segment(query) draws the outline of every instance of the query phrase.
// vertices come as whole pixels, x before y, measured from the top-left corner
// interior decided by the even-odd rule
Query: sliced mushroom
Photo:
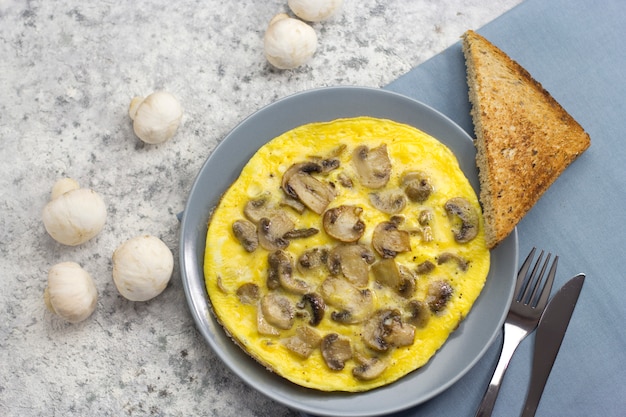
[[[334,316],[334,319],[343,323],[350,323],[352,324],[361,322],[367,318],[373,310],[374,304],[374,300],[372,292],[368,289],[361,290],[343,278],[330,276],[321,283],[319,291],[326,304],[332,306],[338,310]]]
[[[411,171],[403,174],[401,179],[401,183],[408,198],[412,201],[420,203],[426,201],[433,191],[433,187],[427,174],[421,171]]]
[[[335,197],[334,190],[330,184],[321,181],[312,176],[311,173],[322,172],[322,166],[313,162],[305,162],[292,165],[283,175],[282,182],[282,189],[290,196],[299,200],[306,206],[317,214],[321,214]]]
[[[434,281],[429,285],[427,293],[426,301],[429,307],[432,312],[437,313],[441,311],[445,308],[453,293],[453,290],[451,286],[447,281],[443,280],[437,280],[439,281]]]
[[[312,326],[317,326],[323,319],[326,307],[325,303],[323,299],[319,294],[315,293],[307,293],[302,296],[300,301],[297,305],[298,308],[303,309],[307,309],[309,312],[309,324]]]
[[[456,197],[449,200],[445,203],[444,207],[449,217],[453,223],[452,230],[455,240],[460,243],[466,243],[475,238],[478,232],[479,218],[477,211],[465,198],[460,197]]]
[[[343,310],[339,311],[333,311],[331,314],[331,319],[336,322],[346,324],[352,324],[353,322],[352,312],[348,310]]]
[[[254,252],[258,246],[259,243],[256,226],[248,220],[240,219],[233,222],[232,229],[235,236],[247,252]]]
[[[306,209],[306,207],[302,202],[297,199],[290,196],[285,195],[280,204],[283,206],[288,207],[294,210],[299,214],[303,214]]]
[[[375,193],[370,193],[369,196],[370,203],[376,208],[381,211],[388,214],[395,214],[401,212],[406,205],[406,199],[404,195],[400,190],[394,189],[388,189]]]
[[[424,209],[419,212],[418,217],[418,221],[420,225],[425,226],[430,225],[431,222],[433,218],[433,214],[431,210],[429,209]]]
[[[349,189],[353,187],[353,183],[351,178],[344,172],[342,172],[337,175],[337,179],[340,185],[344,187]]]
[[[372,270],[375,280],[382,285],[392,289],[405,298],[412,296],[415,291],[416,286],[416,282],[415,278],[406,266],[397,264],[393,258],[385,258],[372,265]]]
[[[310,271],[326,265],[327,260],[328,256],[328,251],[324,248],[315,247],[304,252],[299,256],[296,264],[298,270],[302,273],[306,273]]]
[[[237,289],[236,294],[239,300],[243,304],[255,304],[260,297],[260,290],[257,284],[253,283],[244,283]]]
[[[270,214],[270,217],[264,217],[260,219],[258,223],[257,232],[259,243],[264,249],[269,250],[285,249],[289,244],[289,240],[283,236],[294,228],[294,223],[286,213],[282,210],[277,210]]]
[[[384,144],[370,150],[366,145],[362,145],[355,148],[352,155],[352,160],[360,182],[365,186],[374,189],[383,188],[389,182],[392,166],[388,154],[386,145]]]
[[[321,352],[325,362],[330,369],[338,371],[344,369],[346,361],[352,358],[352,348],[349,339],[336,333],[331,333],[323,337],[321,344]]]
[[[411,251],[410,238],[410,234],[406,231],[398,229],[397,224],[391,221],[386,221],[378,224],[375,229],[372,236],[372,245],[376,251],[384,258],[394,258],[398,253]]]
[[[339,168],[340,164],[340,160],[336,158],[327,158],[320,161],[319,164],[321,167],[321,173],[327,173],[336,169]]]
[[[383,309],[376,312],[368,319],[363,328],[362,337],[364,344],[371,349],[382,352],[386,351],[392,347],[399,347],[413,345],[415,334],[415,329],[412,325],[403,322],[399,311],[395,309]]]
[[[369,267],[375,260],[375,256],[368,246],[360,244],[341,244],[332,249],[328,256],[328,269],[334,275],[343,274],[349,282],[358,287],[366,287],[369,281]]]
[[[379,283],[384,286],[394,289],[398,288],[400,283],[400,272],[398,266],[393,258],[385,258],[373,264],[371,268],[373,275],[374,279]]]
[[[439,265],[449,262],[455,262],[459,270],[466,272],[469,267],[469,261],[457,254],[450,252],[443,252],[438,256],[437,260]]]
[[[376,357],[371,357],[373,358],[362,359],[358,362],[360,363],[352,369],[352,373],[355,378],[362,381],[369,381],[378,378],[387,368],[387,363]]]
[[[407,310],[409,314],[408,322],[413,325],[419,328],[423,328],[427,325],[430,318],[431,313],[429,308],[425,302],[418,300],[410,300],[407,305]]]
[[[286,297],[282,295],[270,292],[261,299],[261,309],[264,319],[271,325],[279,329],[285,330],[289,329],[293,326],[295,314],[295,309],[291,301]]]
[[[398,313],[398,317],[396,320],[395,316],[388,325],[389,327],[389,333],[386,338],[387,343],[391,346],[395,347],[399,347],[410,346],[414,343],[415,339],[415,327],[407,323],[403,322]]]
[[[427,274],[433,271],[436,267],[434,263],[428,260],[424,261],[417,265],[416,272],[419,275]]]
[[[280,330],[276,327],[269,323],[266,319],[263,312],[262,303],[258,301],[257,310],[257,330],[261,335],[276,336],[280,334]]]
[[[308,326],[299,326],[296,330],[293,336],[281,340],[281,342],[287,349],[303,358],[308,358],[315,349],[320,346],[322,338],[317,331]]]
[[[365,229],[365,223],[361,220],[360,216],[363,211],[362,207],[350,205],[341,205],[325,211],[323,217],[323,227],[327,234],[336,239],[343,242],[354,242],[361,238]]]
[[[405,298],[410,298],[415,293],[417,286],[417,280],[415,276],[409,268],[404,265],[399,265],[400,279],[399,285],[396,289],[399,295]]]
[[[244,207],[244,214],[247,219],[256,224],[263,218],[269,218],[272,214],[275,209],[271,205],[269,199],[269,195],[264,194],[259,197],[254,199],[249,200]]]
[[[310,286],[302,280],[296,279],[293,275],[293,261],[290,255],[286,251],[278,250],[268,254],[268,276],[267,280],[268,284],[268,288],[275,289],[275,283],[278,282],[282,288],[290,292],[298,294],[304,294],[310,291]],[[271,282],[273,288],[271,288],[269,284]]]
[[[318,233],[319,233],[319,229],[315,228],[304,228],[302,229],[294,229],[289,231],[282,236],[284,237],[282,238],[291,240],[296,239],[305,238],[313,236]]]

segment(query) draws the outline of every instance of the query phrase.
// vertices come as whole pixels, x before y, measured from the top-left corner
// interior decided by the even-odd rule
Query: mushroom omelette
[[[391,383],[426,364],[466,316],[482,290],[490,267],[490,253],[485,244],[482,212],[475,193],[451,151],[439,141],[416,128],[385,119],[358,117],[303,125],[272,139],[255,153],[215,208],[209,220],[204,263],[205,280],[212,311],[229,336],[248,354],[270,370],[298,385],[324,391],[365,391]]]

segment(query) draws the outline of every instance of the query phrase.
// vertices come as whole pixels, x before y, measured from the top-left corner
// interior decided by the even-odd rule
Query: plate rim
[[[301,387],[265,369],[235,344],[217,322],[210,310],[210,304],[204,283],[203,266],[198,267],[197,259],[202,264],[205,247],[206,225],[212,207],[206,207],[204,219],[198,219],[198,209],[192,206],[200,190],[201,181],[209,166],[216,163],[224,148],[230,144],[241,130],[265,114],[283,110],[287,105],[318,98],[353,96],[359,99],[363,96],[403,103],[433,117],[434,122],[445,124],[446,128],[463,137],[473,145],[472,138],[451,119],[426,104],[402,94],[378,88],[353,86],[332,86],[301,91],[277,100],[252,113],[239,122],[210,153],[198,172],[191,187],[181,220],[179,250],[180,268],[186,300],[197,329],[213,351],[227,367],[245,383],[266,396],[284,405],[306,413],[313,413],[319,416],[376,416],[401,411],[418,405],[440,394],[462,378],[483,356],[500,332],[513,295],[513,285],[511,285],[497,324],[478,353],[460,369],[453,378],[423,394],[396,406],[361,411],[339,410],[326,410],[291,399],[281,390],[270,389],[255,382],[241,366],[236,366],[231,359],[232,353],[225,351],[233,348],[239,351],[263,371],[285,382],[287,392],[321,394],[327,397],[339,398],[341,402],[354,402],[357,398],[392,389],[398,385],[404,385],[411,375],[424,372],[450,341],[449,339],[431,361],[424,367],[387,386],[360,393],[331,393]],[[518,262],[518,235],[517,228],[492,252],[492,267],[494,252],[508,250],[507,256],[513,256],[512,284]],[[320,117],[319,121],[330,120],[351,116],[336,115],[333,119]],[[469,179],[477,193],[477,177]],[[473,307],[459,329],[472,317]],[[384,117],[401,123],[414,124],[405,120],[400,121],[390,117]],[[303,123],[296,122],[294,126],[282,128],[284,132]],[[204,228],[197,229],[199,220],[204,220]],[[461,331],[457,330],[450,338],[456,337]],[[243,165],[249,159],[242,156]],[[272,139],[275,135],[266,139],[264,143]],[[326,404],[333,398],[327,398]],[[455,156],[462,162],[455,151]],[[493,275],[491,270],[488,279]],[[219,196],[226,190],[222,189]],[[469,171],[475,171],[475,166]],[[193,248],[195,242],[195,254]]]

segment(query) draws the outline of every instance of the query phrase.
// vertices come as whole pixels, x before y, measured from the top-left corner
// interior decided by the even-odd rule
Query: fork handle
[[[493,410],[500,387],[502,381],[507,368],[514,353],[522,340],[527,336],[528,332],[514,326],[504,323],[504,334],[501,354],[493,374],[492,378],[474,417],[488,417],[492,415]]]

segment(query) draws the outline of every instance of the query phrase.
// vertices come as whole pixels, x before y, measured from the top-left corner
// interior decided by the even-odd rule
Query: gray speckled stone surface
[[[518,4],[521,0],[455,0],[444,2],[421,0],[345,0],[341,12],[331,20],[313,25],[320,39],[317,53],[307,65],[292,71],[277,71],[267,64],[262,53],[262,37],[268,21],[277,12],[287,11],[286,1],[240,0],[101,2],[0,0],[0,309],[0,416],[146,416],[294,416],[298,413],[272,401],[246,386],[220,362],[197,332],[187,307],[177,263],[179,223],[175,215],[181,211],[197,171],[220,139],[245,116],[276,99],[310,88],[333,85],[383,86],[458,40],[465,29],[476,29]],[[129,302],[118,294],[111,277],[111,254],[120,243],[138,234],[152,234],[162,239],[176,256],[174,275],[164,293],[149,302]],[[67,175],[102,194],[109,210],[105,228],[95,239],[76,247],[66,247],[51,240],[43,226],[40,215],[55,181]],[[94,278],[100,295],[95,313],[81,324],[67,324],[46,310],[42,297],[49,267],[61,261],[78,261]],[[131,97],[164,88],[178,97],[184,108],[183,122],[174,138],[162,145],[146,145],[134,136],[127,110]]]

